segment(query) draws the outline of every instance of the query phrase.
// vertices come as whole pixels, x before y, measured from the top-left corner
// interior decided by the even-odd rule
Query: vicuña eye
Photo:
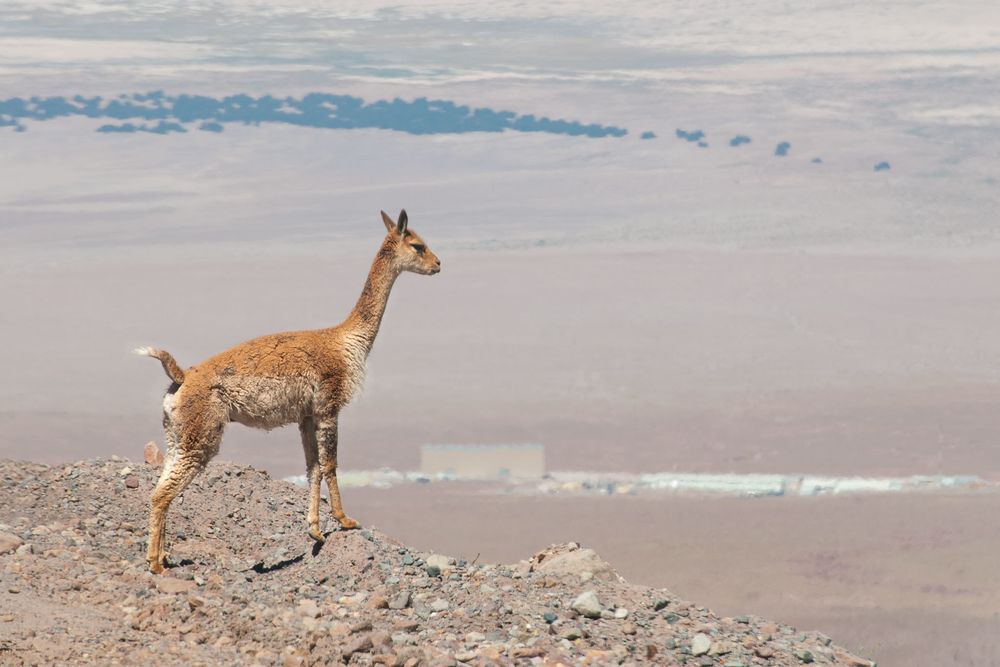
[[[418,254],[422,254],[425,250],[425,246],[421,244],[411,244],[411,246]]]

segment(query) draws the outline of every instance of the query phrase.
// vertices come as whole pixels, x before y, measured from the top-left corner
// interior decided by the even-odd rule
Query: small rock
[[[157,579],[156,586],[161,593],[170,594],[186,593],[196,588],[196,583],[192,580],[186,580],[162,576]]]
[[[731,643],[724,641],[719,642],[714,642],[711,647],[708,653],[710,656],[725,655],[734,651],[734,647]]]
[[[797,649],[793,651],[793,655],[797,658],[803,663],[810,663],[814,662],[814,657],[812,653],[808,650],[802,649]]]
[[[692,638],[691,645],[691,651],[693,656],[698,656],[706,654],[709,652],[711,645],[711,638],[703,633],[698,633]]]
[[[447,611],[450,607],[450,603],[446,600],[442,598],[438,598],[430,605],[430,609],[435,612],[440,612]]]
[[[630,622],[626,622],[628,623],[623,624],[622,629],[623,634],[628,635],[635,635],[637,632],[637,628],[635,624]]]
[[[616,574],[609,564],[601,559],[592,549],[581,548],[577,545],[571,544],[556,546],[535,555],[532,561],[532,567],[533,571],[552,576],[574,576],[579,577],[588,572],[588,578],[595,577],[608,580],[613,580]]]
[[[580,628],[575,626],[571,626],[560,633],[560,636],[565,639],[572,641],[580,638],[583,636],[582,632]]]
[[[149,441],[144,448],[144,459],[146,463],[150,465],[159,466],[163,464],[164,458],[162,453],[157,445],[154,441]]]
[[[5,554],[16,550],[24,544],[23,540],[16,535],[4,532],[0,532],[0,554]]]
[[[513,650],[511,654],[513,658],[518,659],[543,657],[545,653],[544,649],[537,647],[520,647]]]
[[[615,619],[621,620],[627,618],[629,614],[629,610],[624,608],[616,608],[613,615]]]
[[[350,627],[350,633],[355,634],[361,632],[371,631],[373,627],[372,622],[367,620],[356,623]]]
[[[755,648],[754,651],[755,655],[762,658],[770,658],[774,656],[774,651],[771,647],[764,645]]]
[[[433,554],[425,560],[427,566],[436,566],[441,571],[448,569],[454,564],[454,559],[438,554]]]
[[[660,599],[653,603],[653,607],[654,611],[660,611],[669,605],[669,601],[664,599]]]
[[[315,601],[311,599],[306,598],[304,599],[300,599],[298,603],[298,610],[301,615],[312,618],[318,618],[321,613]]]
[[[441,569],[437,566],[428,564],[425,568],[426,573],[430,577],[438,577],[441,573]]]
[[[125,479],[124,483],[127,488],[133,489],[138,488],[139,484],[139,479],[134,475],[130,475]]]
[[[389,607],[389,602],[384,596],[376,594],[371,597],[368,601],[365,606],[370,609],[385,609]]]
[[[395,610],[400,610],[405,609],[410,605],[411,595],[409,591],[402,591],[394,597],[389,603],[389,608]]]
[[[595,619],[601,617],[602,607],[596,593],[592,590],[588,590],[578,596],[571,604],[571,608],[587,618]]]
[[[411,632],[417,630],[420,624],[416,621],[407,619],[402,619],[395,622],[392,627],[396,630],[401,630],[407,632]]]
[[[547,624],[551,624],[555,622],[558,618],[556,614],[551,612],[547,612],[543,614],[543,619]]]
[[[344,650],[343,656],[346,663],[355,653],[366,653],[371,651],[373,647],[373,643],[370,635],[366,634],[358,637],[351,641]]]
[[[331,637],[336,638],[344,637],[350,634],[350,626],[348,623],[341,621],[334,621],[330,626],[328,631]]]

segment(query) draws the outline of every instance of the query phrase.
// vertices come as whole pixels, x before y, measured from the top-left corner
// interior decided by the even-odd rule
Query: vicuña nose
[[[436,266],[439,267],[441,266],[441,262],[440,259],[436,259],[435,262]]]

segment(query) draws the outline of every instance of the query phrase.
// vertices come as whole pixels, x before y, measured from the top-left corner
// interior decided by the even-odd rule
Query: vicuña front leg
[[[300,423],[300,431],[306,462],[307,476],[310,492],[310,500],[308,514],[309,536],[318,542],[323,543],[325,539],[320,529],[319,520],[319,508],[321,492],[322,474],[320,467],[317,445],[316,428],[315,422],[311,418],[307,418]]]
[[[336,418],[318,421],[316,433],[320,466],[327,483],[332,514],[344,529],[352,529],[357,528],[361,525],[355,520],[347,516],[343,510],[338,484],[336,471],[337,467],[337,450],[338,446]]]

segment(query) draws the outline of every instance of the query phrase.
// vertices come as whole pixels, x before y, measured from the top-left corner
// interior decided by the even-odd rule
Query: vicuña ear
[[[407,227],[408,221],[408,217],[404,208],[400,213],[398,218],[398,222],[396,228],[397,233],[401,235],[405,233]]]
[[[396,228],[396,223],[384,212],[386,211],[381,211],[381,217],[384,224],[388,232],[393,233]]]

